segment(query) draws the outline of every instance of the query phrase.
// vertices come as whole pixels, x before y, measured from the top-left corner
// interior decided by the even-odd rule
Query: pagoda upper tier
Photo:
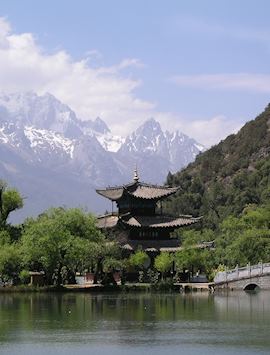
[[[99,194],[117,204],[119,216],[126,213],[131,213],[134,215],[155,215],[156,212],[157,202],[177,192],[179,190],[178,186],[173,188],[164,186],[154,185],[141,182],[140,183],[137,171],[135,169],[134,174],[133,182],[125,185],[114,187],[110,187],[103,189],[96,190],[98,194]]]
[[[135,181],[126,185],[114,187],[109,187],[105,189],[100,190],[96,190],[98,194],[111,200],[116,202],[124,198],[132,197],[136,199],[151,200],[155,200],[157,201],[173,194],[179,190],[179,187],[172,188],[164,186],[161,186],[144,183],[137,181]]]

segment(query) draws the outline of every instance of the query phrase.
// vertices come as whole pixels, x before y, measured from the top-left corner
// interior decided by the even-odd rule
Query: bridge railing
[[[214,283],[219,283],[233,281],[248,277],[252,277],[270,273],[270,263],[260,263],[256,265],[251,265],[249,264],[245,267],[243,267],[239,268],[237,265],[235,269],[222,271],[217,273],[214,279]]]

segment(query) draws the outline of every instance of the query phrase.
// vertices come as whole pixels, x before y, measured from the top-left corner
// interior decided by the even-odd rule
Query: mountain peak
[[[190,138],[178,130],[171,133],[167,131],[163,132],[161,128],[160,123],[153,118],[151,118],[146,121],[135,131],[128,136],[119,151],[122,154],[128,155],[129,154],[138,155],[145,160],[145,157],[155,157],[162,160],[164,164],[169,164],[171,171],[176,171],[180,168],[187,165],[191,161],[193,161],[198,153],[203,149],[194,139]]]
[[[3,177],[16,182],[25,194],[33,197],[32,201],[33,211],[39,212],[41,207],[47,207],[53,203],[73,205],[75,201],[88,204],[89,181],[92,186],[123,183],[129,180],[130,170],[138,163],[143,180],[158,183],[163,183],[169,171],[176,171],[194,159],[199,151],[195,141],[178,132],[171,133],[163,132],[159,123],[153,117],[147,120],[125,140],[121,137],[113,135],[104,121],[99,116],[94,120],[79,120],[74,112],[66,105],[49,93],[41,95],[31,92],[24,93],[0,94],[0,169]],[[33,187],[38,186],[38,190],[44,190],[44,183],[48,189],[50,198],[37,201],[37,196],[34,192]],[[97,201],[93,196],[91,207],[95,208]],[[76,195],[71,195],[71,190],[76,191]],[[23,190],[26,182],[28,190]],[[68,199],[63,201],[61,195]],[[52,200],[53,196],[57,196],[56,200]]]
[[[0,95],[0,111],[6,110],[9,113],[7,118],[11,121],[21,122],[23,124],[29,126],[33,126],[39,129],[51,130],[65,135],[71,138],[79,137],[82,133],[78,125],[78,120],[75,113],[65,104],[60,101],[51,94],[49,93],[39,95],[31,91],[26,92],[18,92]]]
[[[133,140],[135,136],[139,138],[140,137],[141,137],[145,140],[151,140],[155,137],[159,136],[163,134],[161,127],[158,121],[157,121],[153,118],[151,118],[147,120],[137,128],[135,132],[134,132],[129,136],[132,137],[133,135]]]
[[[97,117],[93,122],[92,128],[97,132],[102,133],[100,134],[105,134],[110,132],[110,130],[105,122],[99,117]]]
[[[152,117],[148,119],[139,127],[139,128],[143,127],[148,129],[148,128],[153,130],[156,131],[161,131],[161,128],[160,123],[153,118]]]

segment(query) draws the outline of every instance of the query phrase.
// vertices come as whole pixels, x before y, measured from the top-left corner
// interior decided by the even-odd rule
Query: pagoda
[[[140,182],[137,170],[135,168],[133,181],[125,185],[95,190],[98,194],[112,201],[112,206],[115,201],[118,211],[98,217],[98,227],[103,230],[112,231],[117,240],[122,248],[130,251],[143,250],[150,252],[158,253],[163,251],[174,252],[181,249],[179,239],[171,237],[171,233],[175,230],[179,228],[192,225],[200,221],[200,218],[195,218],[187,215],[173,216],[163,213],[162,206],[162,201],[178,191],[180,187],[171,187],[154,185]]]

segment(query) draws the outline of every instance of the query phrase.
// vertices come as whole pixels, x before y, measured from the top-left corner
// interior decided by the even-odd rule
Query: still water
[[[121,354],[153,354],[157,355],[172,354],[183,354],[187,355],[200,354],[270,354],[270,292],[246,293],[242,292],[234,293],[209,295],[208,293],[180,294],[96,294],[81,293],[61,294],[0,294],[0,354],[33,354],[37,355],[64,354],[70,355],[93,354],[108,355]]]

